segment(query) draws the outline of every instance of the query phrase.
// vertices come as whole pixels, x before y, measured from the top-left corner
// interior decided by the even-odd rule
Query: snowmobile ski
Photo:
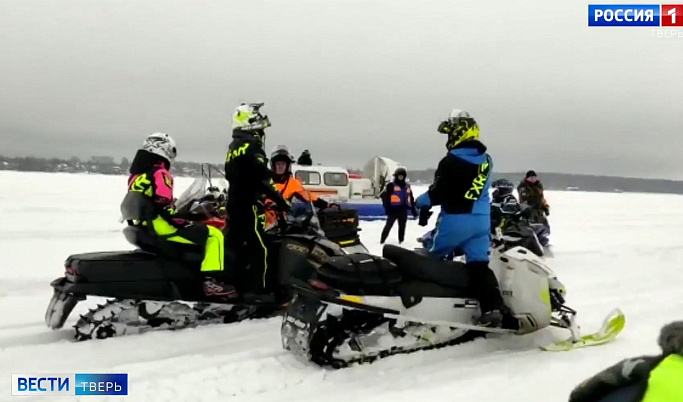
[[[580,348],[605,344],[615,339],[621,332],[625,325],[625,316],[621,310],[617,308],[606,316],[601,327],[597,332],[580,336],[576,341],[571,337],[565,340],[556,342],[539,347],[545,351],[568,351]]]

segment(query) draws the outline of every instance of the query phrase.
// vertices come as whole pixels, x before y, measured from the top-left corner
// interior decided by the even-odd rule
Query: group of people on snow
[[[134,159],[130,171],[128,191],[142,193],[152,202],[157,216],[151,221],[154,231],[168,241],[203,246],[205,250],[201,271],[205,278],[204,291],[207,297],[220,301],[236,298],[242,293],[269,293],[267,248],[264,242],[265,228],[277,216],[266,211],[288,212],[293,198],[312,202],[317,208],[327,208],[330,204],[304,190],[302,185],[291,173],[292,157],[285,147],[280,147],[268,158],[264,150],[265,130],[271,126],[269,118],[261,113],[262,102],[238,105],[232,119],[232,141],[228,148],[225,164],[225,176],[229,183],[228,196],[226,208],[228,223],[225,233],[213,227],[201,224],[189,225],[187,218],[178,214],[173,207],[173,178],[170,173],[170,165],[177,155],[176,142],[166,133],[155,133],[147,137]],[[457,248],[463,249],[468,266],[472,267],[478,287],[482,312],[481,325],[500,326],[506,312],[495,276],[488,266],[488,253],[491,223],[489,190],[493,161],[480,139],[480,131],[476,121],[466,111],[454,110],[448,118],[439,124],[437,131],[447,136],[446,147],[448,152],[438,165],[433,183],[425,193],[415,198],[407,179],[407,172],[403,167],[396,170],[393,181],[386,186],[382,196],[388,219],[380,241],[385,241],[392,226],[398,220],[400,242],[404,241],[408,212],[416,217],[419,212],[438,205],[442,208],[426,251],[437,259]],[[543,197],[542,186],[531,170],[519,187],[520,198],[548,213],[549,209]],[[235,252],[237,259],[236,267],[249,267],[239,271],[225,270],[224,247]],[[309,152],[305,150],[298,162],[302,164],[312,163]]]
[[[200,267],[204,278],[203,289],[208,299],[220,302],[238,298],[241,292],[268,292],[268,263],[264,232],[268,221],[265,205],[282,212],[290,211],[289,201],[298,198],[311,202],[318,208],[330,207],[327,202],[308,193],[291,173],[292,157],[285,148],[279,148],[267,159],[264,149],[265,129],[271,126],[268,116],[261,115],[262,103],[241,104],[234,112],[232,124],[232,141],[228,148],[225,164],[225,175],[230,184],[226,209],[229,220],[226,233],[212,226],[196,223],[190,224],[189,218],[175,211],[173,203],[174,180],[170,172],[171,164],[177,156],[176,142],[166,133],[153,133],[147,137],[137,152],[129,169],[128,191],[123,203],[136,203],[142,198],[151,205],[153,213],[142,212],[139,219],[127,221],[131,225],[150,225],[159,236],[167,241],[204,247],[205,253]],[[494,327],[501,326],[503,319],[509,312],[502,299],[497,279],[489,267],[488,249],[491,226],[491,206],[497,203],[515,203],[512,183],[504,179],[489,183],[494,162],[480,138],[480,130],[475,120],[466,111],[454,110],[448,118],[439,124],[437,131],[446,136],[447,155],[438,163],[433,182],[425,193],[415,198],[407,179],[407,171],[403,168],[397,169],[392,182],[387,185],[382,196],[388,219],[381,238],[383,243],[395,221],[399,223],[399,242],[404,240],[407,214],[421,215],[420,225],[427,225],[422,213],[434,206],[440,206],[441,210],[426,252],[438,259],[458,248],[464,251],[466,262],[472,269],[482,312],[479,324]],[[663,355],[630,359],[610,368],[581,384],[571,395],[571,401],[592,401],[616,391],[627,401],[660,401],[680,392],[680,373],[683,366],[683,328],[680,322],[664,327],[660,339]],[[519,202],[544,219],[551,213],[543,194],[543,187],[534,171],[529,171],[518,186]],[[226,274],[224,248],[236,250],[239,258],[249,260],[235,266],[249,268]],[[299,159],[300,164],[311,162]]]
[[[305,191],[302,185],[291,173],[292,157],[286,149],[278,149],[268,158],[264,152],[265,131],[271,124],[268,116],[261,113],[262,102],[239,105],[232,116],[232,141],[229,145],[225,162],[225,176],[229,183],[226,212],[229,222],[224,232],[212,226],[195,222],[190,225],[189,217],[176,212],[173,203],[174,180],[169,170],[178,153],[174,139],[166,133],[153,133],[146,138],[134,158],[129,171],[128,193],[142,193],[151,204],[154,214],[151,225],[155,233],[166,241],[199,246],[205,249],[201,270],[204,279],[203,290],[208,299],[220,302],[238,298],[241,293],[269,293],[267,251],[264,236],[269,217],[265,210],[290,211],[290,201],[296,197],[311,202],[318,208],[328,208],[327,202]],[[237,260],[234,267],[245,267],[240,272],[225,269],[225,249],[234,250]],[[305,150],[299,159],[299,164],[312,164],[309,150]],[[128,222],[134,225],[147,225],[147,219]],[[128,197],[123,202],[130,202]]]

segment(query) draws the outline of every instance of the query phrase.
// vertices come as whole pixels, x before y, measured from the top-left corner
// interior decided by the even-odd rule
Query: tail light
[[[314,288],[319,290],[326,291],[331,290],[330,286],[323,282],[318,280],[309,280],[309,284]]]

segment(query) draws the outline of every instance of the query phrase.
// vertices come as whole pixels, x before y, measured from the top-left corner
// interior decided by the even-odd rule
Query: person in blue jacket
[[[489,260],[488,252],[490,243],[490,200],[489,191],[493,162],[484,144],[479,141],[479,128],[475,120],[465,111],[454,109],[448,119],[439,124],[437,131],[447,135],[447,154],[439,163],[435,173],[434,180],[427,192],[419,196],[416,201],[417,208],[424,212],[433,206],[442,206],[436,223],[432,238],[426,245],[427,252],[436,257],[443,258],[459,247],[464,253],[466,262],[471,268],[482,312],[479,325],[493,327],[500,327],[506,312],[496,277],[488,266]],[[422,219],[420,223],[423,227],[427,223]]]

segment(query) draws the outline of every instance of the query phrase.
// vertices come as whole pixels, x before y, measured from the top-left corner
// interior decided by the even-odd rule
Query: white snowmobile
[[[384,246],[382,258],[366,254],[332,257],[318,269],[316,278],[294,284],[296,294],[283,319],[281,334],[284,348],[300,358],[324,366],[339,368],[354,363],[368,362],[391,355],[462,343],[490,333],[526,334],[551,326],[569,329],[570,337],[565,341],[544,346],[543,350],[562,350],[604,343],[614,338],[624,326],[624,315],[617,309],[607,316],[599,333],[581,336],[576,321],[576,312],[565,305],[565,288],[541,258],[520,246],[510,248],[500,241],[492,245],[490,267],[498,279],[502,296],[512,315],[504,319],[503,328],[487,328],[476,325],[481,314],[469,268],[460,262],[434,259],[426,255],[391,245]]]

